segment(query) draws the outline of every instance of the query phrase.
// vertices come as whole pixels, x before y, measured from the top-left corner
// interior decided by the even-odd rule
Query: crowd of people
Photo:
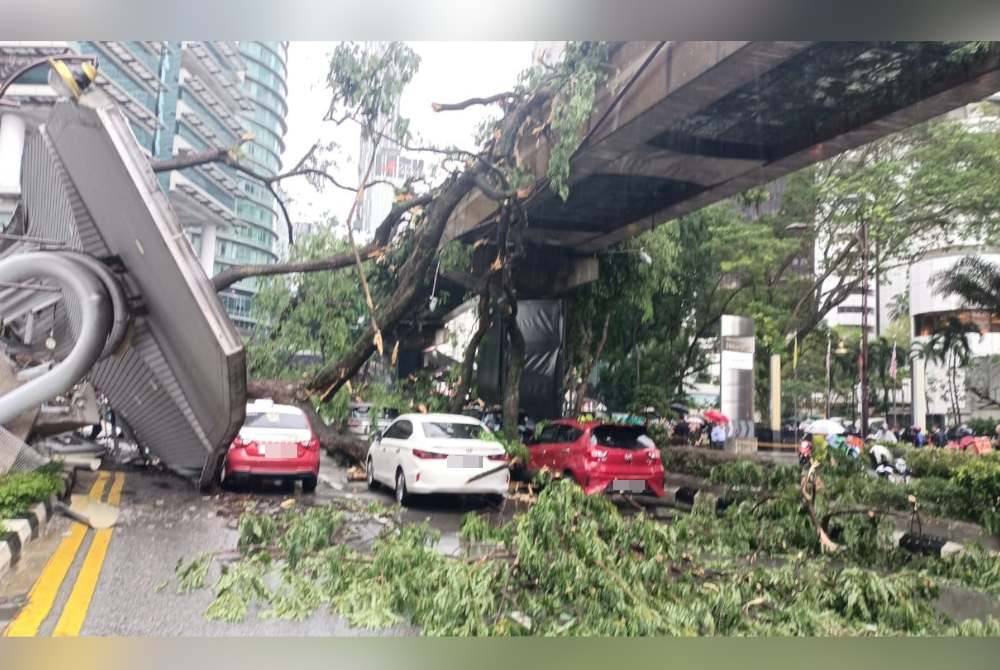
[[[897,434],[893,426],[884,423],[866,437],[868,446],[853,426],[848,426],[844,433],[814,436],[806,432],[799,444],[798,452],[800,465],[806,467],[811,463],[819,438],[823,438],[821,444],[825,447],[846,455],[851,458],[858,458],[865,451],[877,475],[884,477],[907,477],[908,471],[904,458],[896,458],[886,445],[909,444],[916,448],[930,447],[935,448],[956,447],[963,450],[979,443],[990,442],[983,445],[987,451],[1000,449],[1000,423],[995,426],[992,436],[978,435],[967,424],[948,431],[937,425],[927,436],[919,426],[909,427]],[[984,453],[976,447],[975,452]]]

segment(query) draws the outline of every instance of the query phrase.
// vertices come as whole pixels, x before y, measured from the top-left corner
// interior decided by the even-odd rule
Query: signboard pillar
[[[725,448],[736,453],[755,452],[757,448],[754,420],[754,363],[755,343],[754,324],[751,318],[724,314],[721,319],[720,342],[720,410],[731,420],[730,429]]]

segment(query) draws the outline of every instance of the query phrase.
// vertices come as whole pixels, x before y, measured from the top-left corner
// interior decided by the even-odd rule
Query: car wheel
[[[575,485],[579,484],[575,476],[572,471],[566,470],[563,474],[563,478],[570,483]]]
[[[303,478],[302,483],[302,487],[303,493],[309,494],[314,493],[317,487],[318,482],[318,478],[314,476]]]
[[[489,506],[497,508],[501,508],[504,504],[505,500],[505,496],[501,494],[493,494],[485,496],[485,501]]]
[[[402,469],[398,469],[396,474],[395,485],[395,498],[397,503],[401,506],[407,506],[411,499],[411,498],[406,488],[405,477]]]
[[[370,490],[374,490],[378,488],[378,484],[376,480],[375,480],[373,463],[371,458],[369,457],[366,463],[366,479],[367,485]]]

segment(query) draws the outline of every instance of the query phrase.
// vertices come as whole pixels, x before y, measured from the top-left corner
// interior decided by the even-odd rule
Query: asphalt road
[[[203,613],[214,597],[208,588],[192,594],[177,594],[174,571],[178,561],[189,560],[200,552],[233,550],[237,541],[236,521],[239,510],[250,500],[262,505],[276,505],[291,496],[300,504],[322,504],[338,496],[394,504],[390,491],[369,492],[364,482],[347,482],[346,471],[324,456],[321,465],[321,482],[315,494],[292,493],[273,487],[255,487],[247,492],[202,496],[190,484],[170,474],[138,469],[102,473],[104,500],[120,476],[120,520],[111,533],[88,530],[75,552],[70,551],[76,525],[61,517],[54,518],[42,539],[29,544],[19,564],[0,580],[0,626],[8,635],[191,636],[308,636],[398,635],[413,632],[404,628],[376,631],[354,629],[340,618],[322,610],[305,621],[262,620],[252,613],[244,623],[232,624],[205,620]],[[441,532],[440,551],[450,552],[458,550],[457,532],[464,514],[473,509],[496,514],[482,500],[432,496],[399,513],[403,521],[427,521]],[[98,472],[80,475],[75,493],[88,493],[99,478]],[[215,566],[208,582],[214,584]]]

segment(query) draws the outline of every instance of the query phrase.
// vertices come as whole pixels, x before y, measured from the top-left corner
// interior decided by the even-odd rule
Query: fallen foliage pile
[[[795,635],[1000,634],[997,620],[952,622],[933,606],[938,589],[950,582],[997,593],[998,559],[974,551],[955,561],[915,558],[883,544],[887,530],[877,517],[844,518],[839,537],[845,549],[833,559],[821,555],[817,535],[797,496],[779,496],[764,503],[746,500],[733,505],[724,516],[695,512],[664,525],[644,515],[623,516],[605,497],[585,497],[578,487],[560,480],[545,487],[532,508],[499,527],[482,515],[468,514],[461,530],[466,551],[460,556],[444,555],[436,547],[437,534],[426,526],[398,524],[394,510],[377,506],[295,508],[274,514],[247,513],[242,517],[235,561],[226,563],[208,554],[178,567],[178,588],[184,592],[206,586],[215,561],[221,568],[208,618],[237,622],[255,608],[261,616],[302,619],[324,606],[356,625],[370,629],[410,623],[428,635]],[[374,522],[382,528],[373,542],[359,542],[357,528]]]
[[[908,511],[913,507],[909,497],[915,497],[924,513],[977,523],[993,534],[1000,534],[1000,454],[980,456],[944,449],[908,449],[898,448],[897,452],[904,457],[915,478],[903,486],[864,473],[865,462],[842,458],[836,464],[828,463],[823,466],[821,475],[826,489],[825,499],[839,507],[865,505],[885,510]],[[720,459],[717,454],[690,449],[682,450],[668,449],[663,452],[667,472],[688,474],[708,479],[714,483],[744,490],[778,491],[797,485],[799,474],[798,466],[746,460]]]

